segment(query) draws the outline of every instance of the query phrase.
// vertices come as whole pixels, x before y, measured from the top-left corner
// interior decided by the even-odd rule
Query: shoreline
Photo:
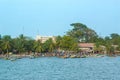
[[[48,54],[38,54],[40,55],[36,54],[32,55],[34,54],[12,54],[8,56],[9,55],[5,55],[1,54],[0,57],[0,59],[10,60],[13,61],[18,59],[27,58],[34,59],[35,58],[48,57],[56,57],[64,59],[71,58],[87,58],[91,57],[95,58],[99,58],[104,57],[109,55],[102,54],[98,54],[84,55],[72,54],[66,55],[68,54],[63,55],[59,55],[54,53],[50,54],[46,53]],[[108,56],[111,57],[116,57],[120,55],[111,55],[113,56]]]

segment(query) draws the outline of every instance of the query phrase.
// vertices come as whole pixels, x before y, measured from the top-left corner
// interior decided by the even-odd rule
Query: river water
[[[43,57],[45,58],[41,58],[31,59],[25,58],[14,61],[12,61],[0,59],[0,80],[120,80],[120,57],[111,57],[93,58],[84,58],[68,59],[64,59],[52,57]]]

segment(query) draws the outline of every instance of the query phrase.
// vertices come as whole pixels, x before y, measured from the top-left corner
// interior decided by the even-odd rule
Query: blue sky
[[[28,36],[33,37],[35,37],[38,33],[38,31],[40,35],[55,35],[53,36],[60,35],[64,35],[66,31],[70,30],[72,28],[70,25],[71,23],[78,22],[86,24],[88,27],[93,29],[101,36],[106,36],[112,33],[116,33],[120,34],[120,0],[0,0],[0,34],[5,35],[7,34],[13,36],[11,37],[15,37],[22,33],[23,33]]]

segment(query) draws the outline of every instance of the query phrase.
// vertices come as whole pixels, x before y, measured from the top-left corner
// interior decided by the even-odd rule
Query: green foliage
[[[113,33],[110,35],[112,39],[114,39],[120,37],[117,33]]]
[[[79,40],[77,41],[83,42],[87,42],[94,41],[92,39],[96,37],[97,37],[97,33],[93,30],[89,28],[85,25],[81,23],[72,23],[71,26],[73,26],[73,29],[67,32],[67,35],[72,36],[70,37],[76,38]]]
[[[115,49],[119,51],[120,51],[120,43],[119,43],[117,48]]]
[[[25,52],[25,48],[26,38],[22,33],[19,37],[14,39],[14,48],[20,53]]]
[[[106,48],[108,56],[109,55],[114,52],[114,47],[112,46],[113,44],[111,40],[112,39],[109,39],[105,41],[105,46]]]
[[[43,45],[43,48],[44,52],[53,52],[54,48],[55,50],[55,45],[53,41],[51,40],[53,39],[51,39],[47,40]]]
[[[6,35],[4,37],[3,35],[1,46],[3,51],[4,50],[6,53],[7,51],[7,55],[11,49],[12,46],[11,41],[12,40],[11,37],[12,36]]]
[[[73,29],[67,32],[67,34],[63,36],[58,36],[57,35],[56,40],[54,43],[52,39],[47,40],[45,43],[41,43],[41,41],[40,40],[36,41],[35,40],[25,36],[22,34],[18,36],[20,37],[15,38],[11,38],[11,36],[7,35],[3,36],[3,38],[0,34],[0,53],[10,53],[8,52],[16,50],[19,53],[31,52],[32,51],[39,53],[46,52],[53,52],[55,50],[59,50],[57,49],[68,51],[72,51],[77,52],[78,50],[78,43],[81,42],[87,42],[94,43],[96,44],[95,49],[96,50],[101,51],[104,49],[100,47],[102,46],[105,47],[106,50],[108,54],[113,53],[116,51],[114,50],[120,51],[120,35],[115,33],[113,33],[109,36],[104,37],[106,38],[99,37],[95,31],[89,28],[85,25],[81,23],[73,23],[69,25],[73,26]],[[117,45],[117,47],[116,48],[112,45]]]
[[[15,46],[16,50],[20,53],[25,51],[25,49],[23,41],[19,40],[21,39],[16,39],[15,44]]]
[[[28,52],[34,51],[34,40],[29,38],[29,40],[28,38],[25,42],[25,50]]]
[[[120,41],[120,35],[119,35],[115,33],[114,33],[110,35],[111,37],[111,41],[114,45],[118,45],[118,44]]]
[[[60,47],[64,50],[75,51],[77,50],[78,46],[77,40],[69,36],[63,36],[63,37],[60,43]]]
[[[60,49],[60,46],[62,38],[61,36],[57,36],[56,38],[56,42],[55,45],[56,49]]]
[[[35,52],[41,53],[43,50],[42,44],[40,40],[36,41],[34,41],[34,47],[33,47]]]

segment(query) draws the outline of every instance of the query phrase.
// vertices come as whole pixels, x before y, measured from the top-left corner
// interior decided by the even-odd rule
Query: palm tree
[[[13,47],[14,45],[14,49],[15,49],[20,53],[25,51],[25,48],[26,38],[25,35],[24,37],[22,33],[18,38],[15,38],[13,42],[14,43]]]
[[[36,52],[40,52],[40,54],[43,50],[42,44],[40,40],[36,41],[34,41],[34,47],[33,47],[35,51]]]
[[[2,42],[1,46],[2,44],[2,50],[3,48],[4,52],[6,52],[9,57],[9,52],[11,49],[12,45],[11,44],[11,40],[12,42],[11,36],[7,35],[5,35],[4,37],[3,35]]]
[[[38,47],[34,50],[39,53],[40,53],[44,50],[43,49],[41,45],[37,46]]]
[[[25,51],[28,51],[26,52],[31,53],[33,50],[34,52],[34,41],[36,41],[30,38],[28,38],[25,42]]]
[[[58,51],[60,48],[60,46],[62,38],[61,36],[57,36],[56,39],[56,41],[55,46]]]
[[[8,40],[4,45],[4,49],[8,50],[7,51],[8,54],[9,52],[10,47],[11,49],[10,43]]]
[[[49,48],[49,52],[53,52],[54,48],[54,45],[52,44],[50,44]]]

